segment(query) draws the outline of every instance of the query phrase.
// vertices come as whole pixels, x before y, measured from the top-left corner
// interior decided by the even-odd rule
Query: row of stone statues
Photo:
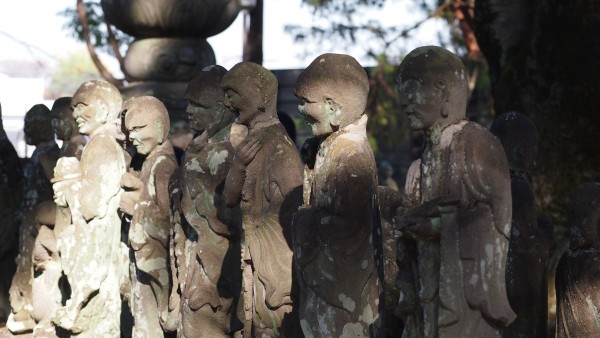
[[[299,76],[294,93],[301,101],[298,110],[314,133],[298,152],[276,115],[277,81],[271,72],[255,63],[241,62],[228,71],[220,66],[209,66],[193,77],[185,93],[191,129],[195,134],[178,164],[169,136],[169,115],[162,101],[148,95],[123,101],[117,88],[101,80],[83,83],[72,98],[57,99],[51,111],[39,104],[29,111],[24,122],[28,142],[37,148],[25,167],[24,198],[16,187],[8,190],[13,210],[5,217],[11,226],[2,234],[3,249],[16,237],[15,216],[19,221],[19,254],[10,292],[11,311],[7,325],[14,334],[30,331],[37,337],[120,337],[230,337],[397,337],[424,337],[542,337],[546,335],[548,254],[551,231],[536,219],[535,202],[528,176],[536,156],[537,132],[529,120],[518,112],[501,115],[489,131],[465,118],[468,94],[467,75],[460,58],[442,48],[429,46],[415,49],[400,64],[397,82],[401,109],[412,129],[425,133],[425,149],[409,170],[404,194],[378,185],[376,162],[367,137],[365,108],[370,85],[365,70],[352,56],[326,53],[316,58]],[[557,269],[558,336],[593,336],[597,302],[594,296],[599,184],[588,184],[577,190],[570,209],[573,243]],[[2,182],[17,183],[4,168],[18,160],[2,156]],[[54,142],[54,133],[64,142],[60,151]]]

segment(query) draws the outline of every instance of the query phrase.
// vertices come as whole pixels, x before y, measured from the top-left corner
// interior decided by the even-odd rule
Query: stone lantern
[[[162,100],[168,108],[172,120],[186,120],[184,95],[187,84],[195,73],[207,66],[215,63],[215,54],[206,39],[223,31],[234,21],[241,8],[239,0],[102,0],[101,3],[107,20],[121,30],[135,38],[125,55],[124,72],[129,85],[121,89],[125,98],[146,95],[154,96]]]

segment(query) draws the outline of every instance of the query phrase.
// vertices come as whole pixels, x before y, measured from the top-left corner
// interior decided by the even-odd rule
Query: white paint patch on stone
[[[348,323],[344,325],[342,334],[341,334],[340,338],[367,338],[363,331],[363,327],[361,324],[357,323]]]
[[[356,304],[354,300],[342,293],[340,293],[338,297],[338,298],[342,303],[343,307],[349,311],[352,312],[355,310],[356,306]]]
[[[218,171],[220,165],[225,162],[226,159],[228,155],[228,151],[227,150],[223,150],[219,152],[213,151],[211,151],[208,156],[208,163],[211,175],[215,175]]]
[[[197,159],[195,158],[194,157],[191,161],[185,164],[185,168],[188,170],[195,171],[201,173],[205,173],[203,169],[201,167]]]
[[[155,178],[155,173],[158,165],[164,160],[166,160],[166,156],[163,155],[158,157],[156,161],[154,162],[152,167],[150,176],[151,178]],[[150,179],[148,183],[148,188],[149,196],[153,198],[157,195],[156,194],[155,179]]]

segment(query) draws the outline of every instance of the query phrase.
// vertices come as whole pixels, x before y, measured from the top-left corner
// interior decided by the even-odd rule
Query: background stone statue
[[[289,336],[301,335],[297,315],[294,311],[292,256],[290,237],[291,217],[301,203],[300,187],[302,180],[302,166],[297,150],[276,116],[277,80],[271,72],[259,65],[243,61],[234,66],[223,78],[222,87],[226,93],[225,105],[237,115],[237,123],[248,127],[248,134],[238,147],[225,183],[225,200],[228,206],[233,207],[240,204],[244,234],[242,238],[243,301],[244,336]]]
[[[37,323],[33,330],[33,337],[56,337],[54,326],[51,322],[51,317],[54,311],[62,305],[63,298],[63,294],[59,284],[59,280],[62,274],[62,270],[56,238],[53,231],[55,226],[56,214],[56,204],[52,201],[44,201],[36,206],[37,235],[35,239],[34,248],[32,254],[32,260],[34,272],[34,277],[32,283],[32,306],[33,304],[32,317]]]
[[[383,283],[381,228],[377,192],[377,170],[374,156],[366,135],[367,117],[364,113],[369,89],[368,76],[360,64],[351,56],[340,54],[324,54],[317,57],[298,78],[295,89],[295,95],[302,100],[299,110],[312,130],[314,138],[305,143],[302,150],[315,149],[308,152],[315,156],[305,156],[304,197],[303,207],[294,216],[293,233],[294,255],[300,283],[300,319],[304,335],[314,337],[382,337]]]
[[[600,184],[589,182],[578,187],[570,198],[568,209],[568,215],[570,247],[562,256],[556,270],[556,290],[557,300],[556,337],[597,337],[600,333],[600,328],[598,324],[598,308],[600,304],[600,293],[597,288],[600,281],[600,229]]]
[[[78,125],[79,132],[90,137],[82,153],[80,167],[81,175],[78,179],[77,188],[65,189],[63,193],[70,210],[74,233],[71,241],[59,242],[59,250],[70,252],[60,259],[71,289],[71,296],[64,306],[56,310],[52,320],[55,324],[68,332],[83,337],[120,337],[120,326],[121,304],[119,283],[120,277],[120,247],[121,221],[117,212],[121,195],[120,181],[126,167],[125,157],[122,149],[110,132],[114,127],[113,121],[119,118],[122,104],[122,100],[118,89],[106,81],[85,81],[78,89],[72,99],[73,115]],[[77,172],[73,172],[68,175],[77,176]]]
[[[397,80],[401,112],[408,115],[410,128],[424,132],[427,143],[421,158],[411,164],[407,177],[406,194],[412,206],[407,210],[402,232],[416,240],[420,311],[424,323],[418,336],[431,337],[500,337],[502,328],[514,320],[515,314],[511,309],[506,295],[505,268],[511,222],[511,202],[509,170],[501,145],[491,133],[482,127],[465,119],[468,90],[465,67],[457,56],[440,47],[426,46],[411,51],[401,63]]]
[[[400,191],[397,183],[393,177],[394,171],[392,165],[387,161],[381,161],[378,172],[379,185],[387,187],[395,191]]]
[[[505,151],[510,169],[512,204],[512,224],[506,268],[506,279],[507,293],[510,304],[517,316],[514,322],[504,329],[503,336],[508,338],[529,337],[547,337],[548,300],[548,270],[547,266],[550,240],[546,235],[546,231],[538,226],[536,207],[533,191],[528,176],[534,168],[537,151],[538,134],[535,125],[525,116],[517,112],[508,112],[497,117],[489,130],[498,137]]]
[[[75,157],[80,160],[85,144],[87,142],[84,136],[80,134],[71,109],[71,97],[61,97],[54,101],[51,111],[52,119],[52,125],[57,138],[63,141],[63,143],[60,149],[60,157]]]
[[[24,131],[27,144],[32,145],[36,147],[29,161],[25,162],[24,171],[24,197],[21,204],[21,211],[24,215],[19,230],[19,254],[17,258],[17,271],[13,277],[9,293],[12,311],[7,323],[7,328],[13,333],[20,333],[32,330],[35,323],[31,315],[33,309],[31,289],[33,277],[32,254],[37,233],[35,208],[39,202],[51,201],[53,195],[50,180],[53,174],[53,166],[59,155],[59,149],[54,140],[54,133],[51,126],[51,118],[50,111],[43,103],[33,106],[26,114],[24,122]]]
[[[183,166],[174,173],[170,187],[174,232],[172,255],[171,260],[177,262],[177,269],[172,270],[174,281],[178,281],[182,295],[181,302],[181,321],[177,332],[183,337],[228,337],[243,327],[236,312],[241,290],[240,252],[241,216],[239,206],[228,208],[224,202],[224,184],[235,152],[229,138],[234,115],[223,103],[225,93],[221,87],[221,81],[227,70],[220,66],[209,66],[197,74],[190,83],[186,95],[190,125],[196,136],[187,148],[183,158]]]
[[[15,262],[15,258],[18,252],[18,240],[19,226],[22,216],[20,209],[21,202],[23,195],[23,173],[20,160],[16,151],[6,134],[3,127],[2,118],[2,110],[0,104],[0,270],[4,272],[0,278],[0,320],[6,321],[10,312],[10,305],[8,297],[8,290],[10,286],[11,280],[16,268]]]
[[[401,265],[398,263],[401,258],[402,253],[397,250],[403,250],[398,244],[402,237],[402,235],[394,218],[398,214],[403,212],[404,194],[389,187],[379,185],[377,191],[381,220],[381,229],[383,261],[383,277],[384,305],[383,320],[385,324],[383,328],[385,337],[398,337],[402,331],[404,325],[400,317],[396,312],[396,308],[400,295],[400,285],[398,282],[398,276]]]
[[[168,137],[170,127],[167,109],[161,101],[154,97],[146,96],[127,100],[122,107],[125,112],[125,126],[129,134],[129,138],[144,161],[139,173],[123,173],[121,184],[125,191],[121,199],[120,207],[122,211],[132,216],[129,234],[132,261],[130,270],[132,293],[129,297],[130,305],[134,319],[133,337],[162,337],[164,333],[161,323],[165,323],[168,318],[169,276],[168,259],[169,255],[167,249],[170,230],[168,185],[170,177],[177,166],[174,151]]]

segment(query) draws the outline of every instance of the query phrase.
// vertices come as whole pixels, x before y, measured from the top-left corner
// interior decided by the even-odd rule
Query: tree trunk
[[[600,58],[600,4],[595,0],[537,0],[477,0],[475,6],[475,30],[480,47],[489,64],[496,113],[515,110],[528,116],[536,123],[540,135],[538,167],[533,177],[538,203],[542,207],[541,212],[548,214],[556,224],[564,224],[566,207],[569,196],[579,184],[588,181],[600,181],[600,114],[596,112],[600,104],[600,67],[597,62]]]
[[[249,15],[245,16],[244,29],[243,56],[243,61],[253,62],[259,64],[263,64],[263,0],[256,0],[256,5],[249,13]],[[245,19],[249,17],[249,23]]]
[[[84,38],[88,51],[93,62],[102,77],[107,81],[118,87],[122,86],[122,82],[114,77],[110,72],[103,64],[99,58],[96,52],[93,44],[90,37],[89,30],[87,15],[83,2],[83,0],[77,0],[76,6],[79,19],[81,23],[82,27],[82,34]]]

